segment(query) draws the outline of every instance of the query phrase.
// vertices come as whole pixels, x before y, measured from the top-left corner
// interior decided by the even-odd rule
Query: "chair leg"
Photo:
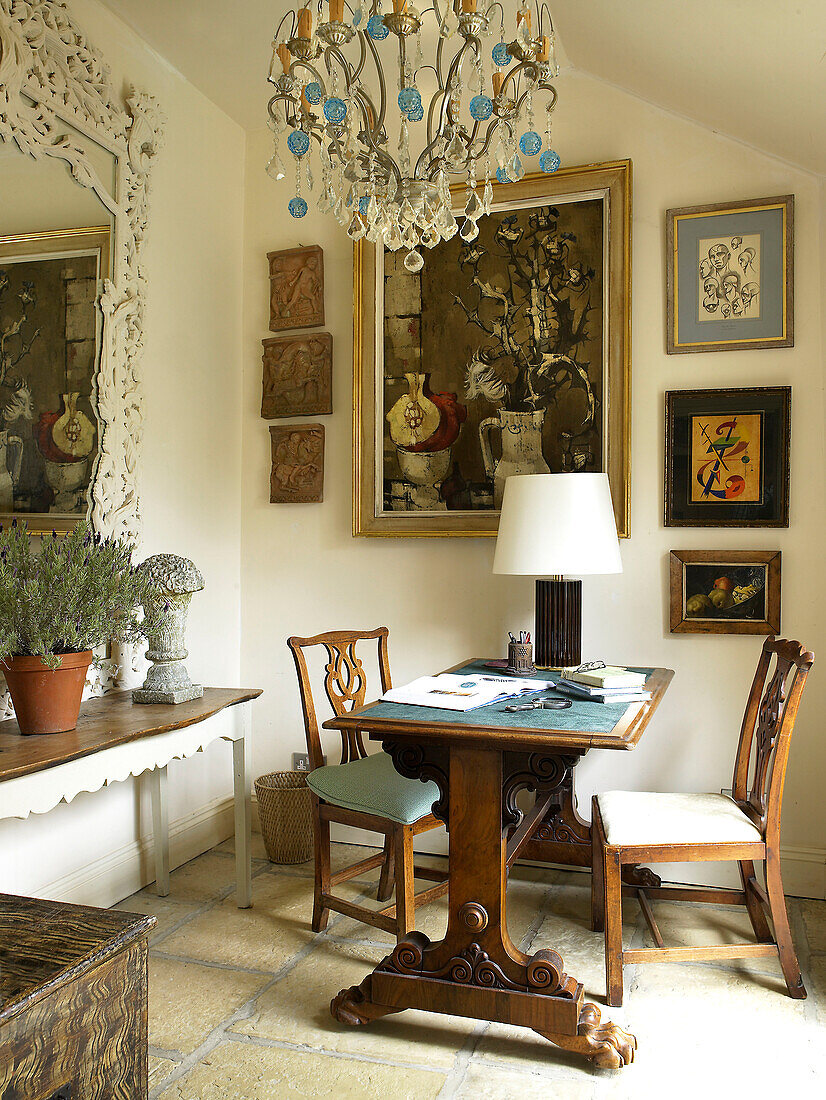
[[[388,901],[393,891],[394,881],[393,873],[394,865],[394,835],[392,831],[386,834],[384,850],[384,857],[378,886],[377,897],[378,902]]]
[[[762,943],[770,943],[774,942],[765,914],[761,900],[754,892],[750,885],[750,880],[756,876],[755,868],[753,861],[747,860],[738,861],[741,880],[745,894],[747,911],[757,940]]]
[[[782,884],[779,853],[767,851],[766,866],[766,884],[770,910],[782,971],[791,998],[800,999],[807,997],[790,930],[785,897]]]
[[[614,1007],[622,1006],[623,996],[622,923],[622,895],[621,866],[618,849],[604,848],[604,879],[605,901],[604,909],[605,955],[607,1005]]]
[[[331,888],[330,879],[330,822],[320,816],[318,801],[314,797],[313,814],[315,868],[314,897],[312,921],[313,932],[325,931],[329,916],[329,911],[322,902],[322,894],[329,894]]]
[[[591,928],[595,933],[604,931],[605,886],[604,835],[598,804],[598,800],[595,795],[592,800],[592,821],[591,828],[592,850],[591,905]]]
[[[394,831],[397,939],[400,940],[415,927],[414,877],[413,872],[413,831],[410,826],[398,825]]]

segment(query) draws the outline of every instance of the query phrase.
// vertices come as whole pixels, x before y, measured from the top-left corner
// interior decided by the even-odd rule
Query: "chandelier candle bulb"
[[[539,40],[538,60],[541,62],[547,62],[549,57],[549,40],[547,36],[542,36]]]
[[[408,4],[408,0],[393,0],[393,10],[395,14],[400,14],[404,13],[407,9]]]
[[[477,0],[462,0],[462,9],[463,13],[476,13],[477,9]]]
[[[329,5],[329,14],[331,22],[343,22],[344,6],[343,0],[330,0]]]
[[[524,11],[517,11],[517,29],[523,20],[526,22],[528,32],[531,32],[531,13],[528,9]]]
[[[310,39],[312,32],[312,14],[309,8],[304,7],[298,12],[298,37]]]
[[[276,51],[281,62],[283,73],[287,74],[291,63],[291,57],[290,52],[286,44],[283,43],[278,45]]]
[[[495,98],[499,96],[506,74],[497,70],[492,73],[492,84],[494,96]]]

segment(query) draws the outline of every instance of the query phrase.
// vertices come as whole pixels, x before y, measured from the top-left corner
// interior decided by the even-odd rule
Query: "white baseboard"
[[[96,860],[77,870],[43,885],[34,895],[38,897],[103,907],[112,906],[155,880],[153,837],[149,834]],[[170,849],[170,866],[174,868],[207,851],[233,834],[234,826],[234,805],[232,797],[217,799],[186,816],[170,823],[169,837]]]
[[[781,861],[784,893],[794,896],[821,900],[826,899],[826,850],[813,848],[794,846],[781,846]]]

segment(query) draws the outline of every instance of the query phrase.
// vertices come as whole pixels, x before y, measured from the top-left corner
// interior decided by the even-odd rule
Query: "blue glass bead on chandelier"
[[[309,146],[309,138],[307,134],[301,130],[294,130],[289,135],[287,141],[288,148],[295,156],[300,157],[307,153]]]
[[[539,164],[542,171],[549,174],[557,171],[561,163],[561,159],[556,151],[549,149],[544,152],[540,158]]]
[[[519,147],[522,153],[527,156],[534,156],[541,150],[542,142],[540,135],[534,131],[528,131],[523,134],[519,141]]]
[[[410,111],[421,107],[421,99],[420,94],[415,87],[403,87],[398,94],[398,103],[400,110],[409,117]]]
[[[377,12],[370,17],[367,26],[367,33],[375,40],[382,40],[388,36],[389,32],[388,28],[384,25],[382,15]]]
[[[340,97],[329,97],[325,102],[323,108],[324,115],[328,122],[335,124],[343,122],[347,114],[347,108],[345,103]]]
[[[289,212],[293,218],[301,218],[305,216],[308,209],[306,201],[301,196],[296,196],[291,199],[288,205]]]
[[[363,195],[359,200],[358,208],[361,215],[366,216],[369,203],[370,199],[370,195]]]
[[[499,183],[506,184],[510,182],[509,178],[505,172],[504,168],[498,167],[496,170],[496,177]]]
[[[422,121],[424,114],[423,108],[420,101],[416,106],[410,108],[407,112],[407,117],[409,121],[414,122]]]
[[[361,22],[362,16],[361,9],[357,8],[354,13],[352,21],[352,27],[357,28]]]
[[[317,82],[314,81],[307,84],[304,90],[304,93],[308,101],[312,105],[316,105],[320,103],[323,96],[323,91],[321,85]]]
[[[469,105],[470,114],[473,119],[479,121],[484,121],[491,117],[493,110],[493,104],[491,99],[487,95],[479,94],[472,98]]]
[[[494,63],[499,67],[506,67],[510,65],[512,59],[505,41],[501,41],[493,47],[492,56]]]

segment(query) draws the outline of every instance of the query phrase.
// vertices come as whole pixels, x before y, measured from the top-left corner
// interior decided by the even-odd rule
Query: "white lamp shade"
[[[619,573],[622,569],[615,519],[607,475],[603,473],[562,473],[555,474],[515,475],[506,479],[493,567],[493,573],[542,577],[565,574],[574,576]]]

